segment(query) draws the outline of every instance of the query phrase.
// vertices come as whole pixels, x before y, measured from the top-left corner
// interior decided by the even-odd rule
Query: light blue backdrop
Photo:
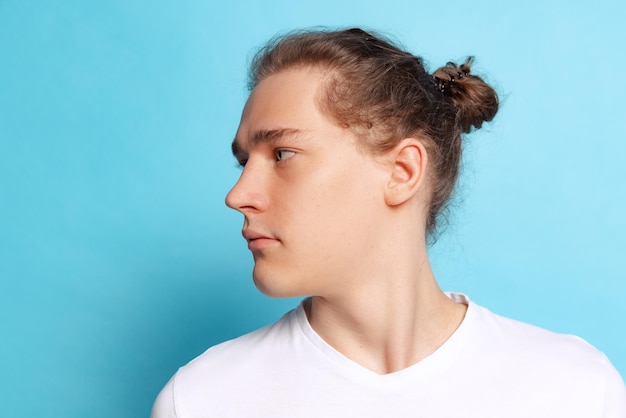
[[[469,141],[462,187],[450,227],[432,251],[437,275],[445,289],[463,291],[496,312],[558,331],[579,334],[608,354],[621,373],[626,375],[626,269],[624,259],[626,228],[626,132],[623,99],[626,95],[623,1],[516,1],[313,1],[271,0],[260,2],[172,1],[58,1],[0,0],[0,358],[2,417],[146,417],[156,394],[174,371],[209,346],[272,321],[297,302],[266,299],[255,290],[250,279],[251,259],[239,234],[241,217],[225,208],[222,199],[239,174],[228,149],[245,99],[245,67],[253,48],[280,31],[315,25],[363,25],[392,33],[411,50],[424,56],[435,67],[470,54],[477,55],[475,69],[496,85],[504,100],[498,119]]]

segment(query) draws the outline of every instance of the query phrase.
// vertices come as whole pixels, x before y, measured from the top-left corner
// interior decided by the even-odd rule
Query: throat
[[[466,313],[467,305],[452,300],[440,291],[438,297],[418,306],[395,306],[385,309],[375,308],[346,311],[320,298],[314,297],[307,300],[304,306],[310,325],[325,342],[349,359],[377,374],[390,374],[412,366],[434,353],[445,343],[461,324]]]

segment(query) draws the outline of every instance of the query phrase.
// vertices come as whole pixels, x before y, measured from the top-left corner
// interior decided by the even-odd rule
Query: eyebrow
[[[274,142],[284,138],[290,138],[302,136],[303,131],[292,128],[285,128],[283,129],[275,129],[255,131],[250,137],[249,144],[251,146]],[[239,144],[238,138],[235,138],[231,145],[232,154],[236,157],[240,156],[243,152]]]

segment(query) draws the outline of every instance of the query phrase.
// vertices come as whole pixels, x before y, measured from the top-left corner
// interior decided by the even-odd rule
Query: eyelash
[[[288,159],[292,157],[295,153],[296,152],[288,149],[284,149],[280,148],[282,149],[276,149],[274,152],[274,156],[277,162],[283,162]],[[243,158],[243,157],[237,159],[237,166],[240,168],[246,167],[245,166],[248,160],[248,158]],[[284,156],[280,157],[282,153],[290,153],[290,155],[286,157]]]
[[[296,152],[288,149],[276,149],[274,152],[277,162],[283,162],[288,159],[292,157],[295,153]],[[289,156],[280,158],[282,153],[286,153],[290,154]]]

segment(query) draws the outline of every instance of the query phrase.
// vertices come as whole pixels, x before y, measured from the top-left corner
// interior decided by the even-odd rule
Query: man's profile
[[[440,290],[428,258],[428,238],[433,235],[457,182],[464,135],[496,117],[499,103],[495,90],[471,71],[471,60],[458,65],[451,62],[429,74],[420,58],[362,29],[296,32],[270,42],[254,59],[251,70],[251,91],[232,145],[233,153],[243,169],[239,179],[225,199],[228,206],[244,215],[243,235],[254,258],[253,281],[262,292],[273,297],[306,297],[301,304],[274,324],[216,346],[181,368],[163,389],[153,407],[153,417],[425,417],[583,417],[626,418],[626,392],[623,381],[604,354],[577,337],[557,334],[500,316],[473,302],[465,295]]]

